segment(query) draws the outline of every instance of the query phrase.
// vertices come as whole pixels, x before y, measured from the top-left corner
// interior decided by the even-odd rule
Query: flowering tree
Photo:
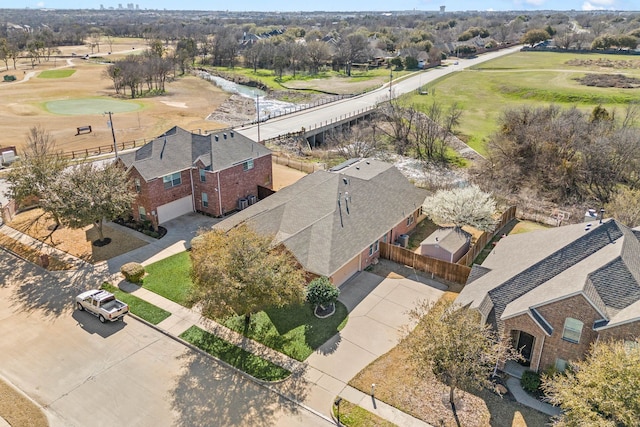
[[[468,225],[483,231],[488,231],[492,230],[495,224],[494,216],[496,209],[496,202],[489,194],[482,191],[477,186],[473,185],[467,187],[450,190],[440,190],[434,195],[426,199],[423,205],[423,210],[435,223],[442,224],[453,224],[457,227]]]

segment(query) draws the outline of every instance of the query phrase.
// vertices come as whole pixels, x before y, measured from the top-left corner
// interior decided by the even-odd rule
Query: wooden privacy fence
[[[495,227],[493,232],[483,232],[474,244],[463,257],[458,260],[458,264],[467,266],[471,266],[476,258],[492,238],[502,230],[504,226],[516,217],[516,206],[511,206],[502,214]]]
[[[380,257],[390,260],[433,275],[450,282],[465,284],[471,270],[471,268],[464,265],[456,264],[421,255],[413,252],[404,248],[386,243],[380,243]]]

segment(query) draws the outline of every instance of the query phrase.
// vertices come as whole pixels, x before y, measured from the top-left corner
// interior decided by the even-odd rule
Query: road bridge
[[[522,46],[516,46],[510,48],[488,53],[469,59],[462,59],[453,65],[431,69],[414,73],[397,81],[392,81],[375,90],[364,94],[282,116],[249,126],[235,127],[237,132],[256,141],[262,141],[288,137],[293,135],[304,136],[312,147],[323,140],[324,134],[329,130],[355,123],[369,116],[379,104],[406,93],[411,92],[442,77],[455,72],[459,72],[478,64],[519,51]]]

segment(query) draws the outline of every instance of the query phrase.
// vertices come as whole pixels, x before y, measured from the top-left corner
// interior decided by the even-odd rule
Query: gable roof
[[[350,163],[325,171],[318,171],[304,177],[295,183],[217,224],[216,228],[227,230],[246,222],[259,233],[275,235],[275,241],[284,244],[307,271],[320,275],[330,276],[420,207],[426,196],[426,191],[415,187],[392,165],[370,159],[356,159]]]
[[[203,163],[206,169],[216,171],[225,169],[253,158],[257,158],[272,153],[269,149],[232,130],[226,130],[206,135],[194,134],[176,126],[133,152],[123,154],[119,156],[127,168],[135,167],[143,178],[147,181],[193,167],[199,160]]]
[[[444,227],[446,228],[441,228],[435,231],[419,244],[422,245],[437,245],[443,249],[450,253],[454,253],[469,242],[471,239],[471,235],[465,231],[458,227]]]
[[[546,304],[579,294],[584,296],[606,321],[599,323],[598,327],[610,327],[620,323],[640,319],[640,244],[637,233],[613,219],[591,227],[579,224],[506,237],[502,239],[480,268],[474,268],[464,289],[456,300],[459,304],[478,309],[485,318],[494,318],[499,328],[506,318],[519,315]]]

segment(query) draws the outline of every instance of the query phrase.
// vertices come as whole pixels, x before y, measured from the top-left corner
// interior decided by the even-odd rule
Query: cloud
[[[547,0],[525,0],[524,3],[530,5],[535,6],[539,6],[543,5],[546,1]]]
[[[45,5],[45,3],[41,1],[41,2],[36,3],[36,6],[39,8],[43,8]]]

